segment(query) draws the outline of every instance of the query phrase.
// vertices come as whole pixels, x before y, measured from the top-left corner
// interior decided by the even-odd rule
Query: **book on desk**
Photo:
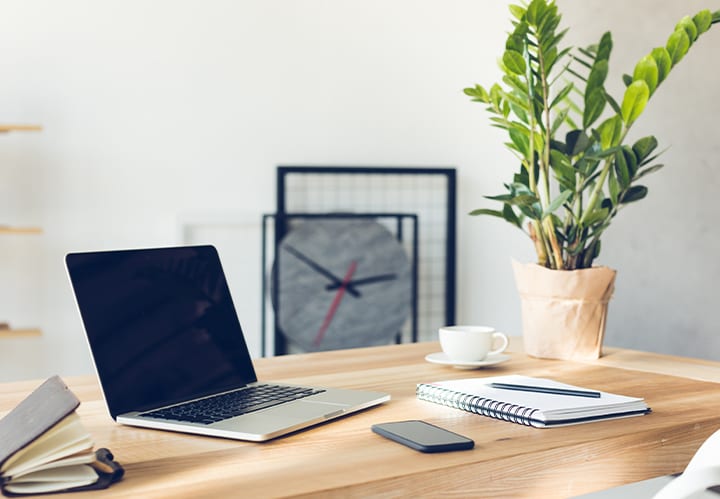
[[[417,384],[416,394],[418,399],[452,407],[488,417],[540,428],[553,427],[648,414],[650,409],[642,398],[631,397],[604,392],[590,392],[586,389],[548,379],[517,375],[443,381]]]
[[[123,469],[114,459],[109,450],[102,448],[95,450],[93,441],[76,412],[80,402],[58,376],[53,376],[42,384],[0,420],[0,491],[5,495],[43,494],[105,488],[122,477]]]

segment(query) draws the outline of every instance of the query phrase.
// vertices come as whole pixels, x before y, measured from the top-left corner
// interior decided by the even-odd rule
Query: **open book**
[[[65,492],[89,489],[105,488],[122,477],[123,470],[107,449],[93,450],[94,443],[75,411],[80,402],[58,376],[49,378],[0,421],[0,487],[4,495],[17,495]]]
[[[542,390],[551,391],[556,390],[587,391],[582,388],[543,378],[538,378],[519,375],[504,376],[455,380],[418,384],[416,394],[419,399],[453,407],[485,416],[540,428],[567,425],[609,419],[647,414],[651,410],[641,398],[630,397],[603,392],[596,392],[593,397],[504,389],[491,387],[490,383],[500,383],[536,387]]]

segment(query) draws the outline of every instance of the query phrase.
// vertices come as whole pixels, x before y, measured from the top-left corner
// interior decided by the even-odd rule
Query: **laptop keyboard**
[[[161,419],[181,421],[205,424],[209,424],[270,407],[310,396],[325,391],[321,389],[264,384],[262,385],[255,385],[239,390],[199,400],[140,414],[143,416]]]

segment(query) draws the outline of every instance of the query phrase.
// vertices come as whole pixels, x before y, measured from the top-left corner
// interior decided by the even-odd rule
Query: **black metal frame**
[[[272,303],[278,304],[278,295],[270,296],[267,287],[268,278],[265,271],[268,267],[267,250],[267,229],[269,219],[275,219],[274,249],[273,253],[276,257],[282,237],[278,237],[278,226],[283,228],[283,238],[287,234],[290,220],[337,219],[370,219],[374,220],[389,219],[395,219],[396,225],[396,236],[399,242],[404,242],[404,221],[408,220],[412,223],[411,290],[410,341],[417,342],[418,338],[418,256],[419,252],[418,219],[417,214],[397,213],[278,213],[275,214],[264,214],[262,218],[262,257],[261,266],[262,272],[261,339],[261,355],[266,357],[267,349],[267,298],[271,299]],[[273,322],[274,339],[273,346],[274,355],[282,355],[287,353],[287,343],[278,323],[278,313],[273,313]],[[271,272],[270,276],[273,280],[272,290],[277,294],[278,286],[278,272]],[[396,336],[396,343],[402,343],[402,332],[398,332]]]
[[[361,175],[366,174],[411,175],[434,175],[443,176],[447,178],[446,208],[447,212],[445,246],[445,325],[455,324],[456,290],[456,215],[457,205],[456,192],[457,186],[455,168],[388,167],[367,167],[357,166],[353,167],[321,166],[278,166],[277,171],[276,214],[282,214],[286,212],[286,181],[288,175],[297,174],[325,174],[329,175],[338,174],[356,174]],[[276,246],[285,234],[286,228],[282,226],[276,227]]]

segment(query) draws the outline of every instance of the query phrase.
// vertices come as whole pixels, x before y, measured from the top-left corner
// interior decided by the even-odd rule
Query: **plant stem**
[[[540,42],[538,39],[538,58],[540,79],[542,87],[543,111],[545,119],[545,132],[542,156],[540,163],[540,171],[543,177],[545,200],[540,202],[544,209],[551,204],[551,196],[549,183],[551,127],[549,100],[549,91],[547,81],[548,76],[545,70],[545,64],[544,55],[542,51]],[[552,268],[559,269],[563,269],[563,252],[558,242],[553,220],[551,214],[547,214],[543,222],[547,225],[546,229],[551,251],[552,259]]]
[[[587,205],[586,211],[585,211],[580,219],[579,225],[583,227],[586,220],[590,213],[592,213],[596,206],[601,192],[613,163],[613,157],[611,154],[604,162],[603,169],[597,181]],[[612,147],[618,144],[622,144],[630,128],[628,125],[624,130],[616,144],[611,144]]]

